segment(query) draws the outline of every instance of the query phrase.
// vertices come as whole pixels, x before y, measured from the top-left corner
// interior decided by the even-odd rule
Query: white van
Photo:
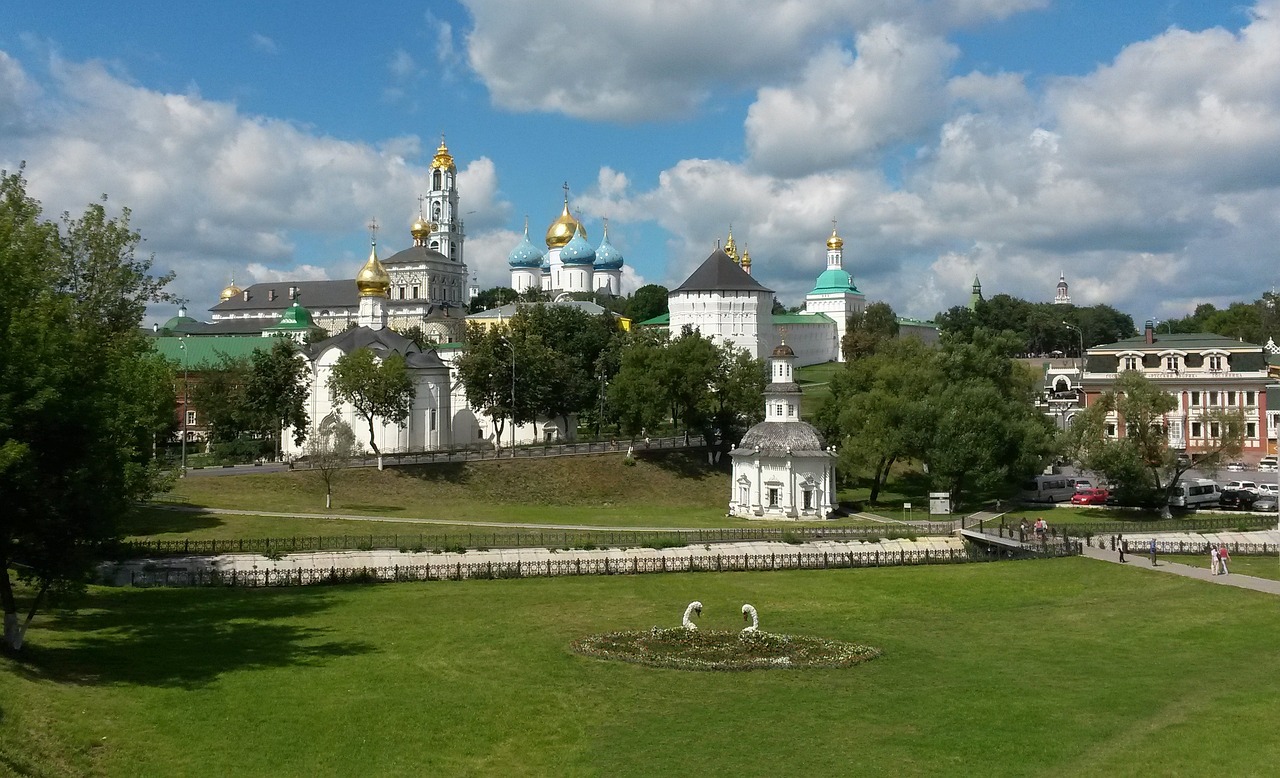
[[[1051,503],[1069,501],[1075,492],[1075,479],[1060,475],[1040,475],[1024,483],[1019,492],[1018,499],[1027,502],[1046,502]]]
[[[1223,489],[1214,481],[1207,479],[1190,479],[1179,481],[1175,486],[1170,496],[1169,504],[1174,507],[1193,508],[1217,504]]]
[[[1266,455],[1259,462],[1258,468],[1259,472],[1276,472],[1278,467],[1278,460],[1277,455]]]

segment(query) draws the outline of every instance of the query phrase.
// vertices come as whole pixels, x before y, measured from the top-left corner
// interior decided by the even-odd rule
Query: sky
[[[460,205],[466,224],[465,259],[482,288],[508,283],[507,254],[519,241],[526,217],[535,244],[561,211],[564,183],[593,243],[607,218],[610,240],[626,257],[624,292],[648,282],[677,286],[731,231],[753,258],[753,274],[787,305],[798,304],[825,266],[825,242],[834,225],[845,241],[844,263],[869,301],[888,301],[900,315],[924,318],[966,301],[975,274],[987,293],[1050,301],[1061,272],[1077,304],[1107,303],[1141,320],[1184,316],[1202,302],[1252,301],[1280,283],[1280,0],[1245,3],[1204,0],[656,0],[640,4],[598,0],[387,0],[377,3],[130,2],[114,6],[68,1],[0,4],[0,169],[25,164],[29,188],[51,218],[107,196],[111,213],[128,206],[158,269],[177,273],[171,288],[201,317],[224,285],[288,279],[352,278],[368,253],[369,219],[378,219],[381,256],[406,247],[430,160],[443,135],[458,165]],[[160,304],[149,316],[167,319],[174,306]]]

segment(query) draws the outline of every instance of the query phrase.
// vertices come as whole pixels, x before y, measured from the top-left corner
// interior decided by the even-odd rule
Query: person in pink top
[[[1230,555],[1226,545],[1222,544],[1218,551],[1219,573],[1225,575],[1229,573],[1228,567],[1228,563],[1230,560]]]

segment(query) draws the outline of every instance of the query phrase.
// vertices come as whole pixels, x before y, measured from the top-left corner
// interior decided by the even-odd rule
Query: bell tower
[[[426,247],[439,252],[454,262],[464,263],[463,248],[464,230],[458,207],[457,176],[456,164],[446,145],[443,135],[430,166],[429,175],[429,189],[425,199],[425,220],[432,224],[432,229],[425,241]]]

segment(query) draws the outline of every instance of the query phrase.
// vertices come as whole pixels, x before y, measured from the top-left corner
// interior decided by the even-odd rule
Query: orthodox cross
[[[376,236],[379,226],[375,216],[367,226],[370,231],[371,239],[372,244],[376,245]]]

